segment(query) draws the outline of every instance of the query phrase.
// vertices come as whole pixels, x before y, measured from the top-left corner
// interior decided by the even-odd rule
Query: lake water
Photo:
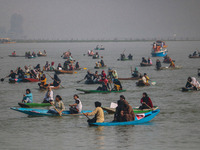
[[[188,76],[193,76],[200,80],[197,75],[197,69],[200,68],[200,59],[189,59],[188,55],[193,52],[196,48],[200,48],[200,41],[173,41],[167,42],[168,48],[168,54],[172,59],[176,60],[175,64],[183,67],[180,70],[168,70],[156,71],[155,66],[147,67],[140,67],[141,57],[150,57],[152,42],[137,42],[83,43],[27,43],[5,44],[0,44],[0,78],[7,76],[12,68],[14,71],[18,66],[30,65],[35,66],[39,63],[43,66],[46,61],[54,61],[56,66],[59,63],[65,63],[61,57],[62,53],[70,49],[74,58],[79,61],[81,68],[87,68],[93,72],[96,60],[84,55],[88,50],[93,48],[98,44],[103,44],[106,49],[105,51],[98,51],[101,57],[103,56],[105,64],[113,69],[117,70],[119,77],[131,77],[131,67],[138,67],[141,73],[147,73],[152,81],[156,81],[156,85],[147,87],[136,87],[135,81],[122,81],[122,85],[127,91],[123,93],[98,94],[80,94],[75,88],[96,89],[98,85],[86,85],[82,83],[77,83],[76,81],[83,79],[88,70],[82,70],[72,75],[59,75],[63,86],[66,87],[54,91],[54,96],[58,94],[62,96],[64,102],[68,109],[68,105],[74,103],[73,94],[79,94],[84,110],[94,110],[94,101],[100,101],[103,106],[109,106],[111,102],[116,102],[121,94],[125,96],[128,102],[134,107],[138,106],[143,92],[147,92],[155,105],[159,106],[161,112],[149,123],[143,125],[129,126],[103,127],[89,127],[85,116],[46,117],[27,117],[27,115],[11,110],[10,107],[17,106],[17,103],[21,101],[23,95],[26,89],[30,88],[33,94],[33,102],[41,102],[46,92],[38,90],[38,83],[24,83],[12,84],[8,83],[8,79],[0,83],[0,145],[0,149],[5,150],[56,150],[71,150],[78,149],[82,150],[93,149],[103,149],[107,150],[122,149],[140,150],[149,149],[157,150],[164,149],[174,149],[178,150],[199,149],[200,145],[200,119],[199,115],[200,111],[199,96],[200,92],[181,92],[181,87],[185,86]],[[46,49],[48,56],[34,59],[17,58],[7,57],[14,49],[18,55],[22,55],[27,51],[37,51]],[[122,62],[117,60],[125,48],[125,55],[133,54],[133,61],[128,61]],[[113,115],[105,115],[105,121],[112,121]],[[152,58],[154,65],[157,58]],[[52,82],[49,76],[47,82]],[[162,66],[168,66],[168,64],[162,64]],[[158,58],[162,61],[164,59]]]

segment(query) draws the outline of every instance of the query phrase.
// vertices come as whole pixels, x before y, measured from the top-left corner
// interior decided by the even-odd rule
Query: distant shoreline
[[[88,42],[94,43],[113,42],[153,42],[157,40],[15,40],[17,44],[18,43],[90,43]],[[200,41],[200,40],[163,40],[165,41]],[[160,39],[162,40],[164,39]]]

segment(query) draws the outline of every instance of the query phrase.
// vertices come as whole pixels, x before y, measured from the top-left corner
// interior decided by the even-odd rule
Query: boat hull
[[[23,108],[27,108],[40,107],[44,107],[51,106],[51,104],[49,103],[18,103],[19,106]]]
[[[153,51],[151,54],[152,54],[152,57],[163,57],[167,55],[167,49],[164,50],[156,52]]]
[[[118,126],[133,125],[137,125],[146,123],[152,120],[160,111],[159,109],[145,113],[141,114],[136,114],[135,119],[134,121],[120,122],[111,122],[95,123],[89,123],[89,125],[94,126]]]
[[[54,70],[56,74],[73,74],[75,72],[73,71],[61,70]]]
[[[107,91],[93,90],[88,90],[80,89],[76,89],[77,91],[81,91],[85,93],[109,93],[113,92],[116,93],[121,92],[125,92],[127,90],[114,91]]]

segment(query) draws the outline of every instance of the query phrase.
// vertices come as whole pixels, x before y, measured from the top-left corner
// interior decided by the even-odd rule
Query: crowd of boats
[[[56,68],[54,62],[49,63],[47,60],[46,64],[41,68],[39,63],[36,67],[30,66],[24,66],[24,70],[19,66],[16,71],[11,70],[10,74],[4,78],[1,79],[3,82],[5,78],[10,77],[9,81],[12,83],[19,82],[41,82],[38,85],[40,89],[46,89],[47,91],[44,97],[44,101],[40,103],[33,103],[33,96],[30,90],[31,89],[27,89],[22,101],[18,104],[23,108],[12,107],[11,109],[33,116],[63,116],[73,114],[84,115],[87,117],[91,115],[96,116],[92,119],[88,119],[88,123],[91,125],[105,126],[118,125],[131,125],[148,122],[156,116],[160,111],[157,106],[153,106],[152,100],[148,97],[147,93],[143,93],[140,103],[141,103],[141,106],[137,108],[132,108],[126,100],[124,95],[120,95],[120,99],[114,107],[102,107],[100,102],[95,102],[95,111],[87,110],[82,110],[82,103],[78,95],[74,94],[74,104],[69,105],[70,109],[66,111],[64,104],[60,95],[57,95],[54,101],[52,89],[56,89],[63,88],[61,84],[61,80],[59,79],[58,74],[70,74],[77,73],[76,71],[83,69],[85,70],[88,68],[81,68],[78,63],[73,57],[69,49],[67,52],[63,53],[62,58],[66,59],[63,64],[63,66],[60,62]],[[125,78],[119,78],[116,70],[108,67],[108,71],[103,70],[99,73],[97,69],[94,73],[87,69],[87,73],[83,79],[76,82],[79,83],[84,81],[85,84],[98,84],[97,88],[89,90],[87,89],[75,89],[79,91],[86,93],[100,93],[123,92],[127,91],[123,87],[120,81],[123,80],[137,80],[136,86],[145,86],[156,85],[156,82],[151,80],[146,73],[140,73],[137,66],[133,70],[131,66],[131,77]],[[175,65],[175,60],[172,60],[167,54],[166,46],[165,42],[161,41],[157,41],[153,43],[153,51],[156,52],[163,51],[162,53],[163,55],[152,54],[152,56],[163,57],[163,63],[167,63],[170,65],[166,67],[162,67],[161,62],[158,58],[156,61],[156,70],[171,69],[179,69],[183,67]],[[195,77],[188,77],[187,81],[186,86],[182,88],[182,91],[187,91],[200,90],[200,86],[198,82]],[[140,64],[141,67],[148,66],[152,66],[153,63],[150,57],[146,60],[146,58],[142,56],[142,61]],[[101,56],[101,60],[97,62],[94,67],[96,69],[105,68],[108,66],[104,64],[103,56]],[[104,122],[104,114],[110,114],[110,113],[114,114],[114,118],[112,122]],[[125,61],[125,56],[124,51],[120,56],[120,60]],[[52,83],[47,83],[47,79],[46,74],[53,80]],[[47,106],[52,106],[48,109],[37,109],[33,107],[45,107]],[[47,71],[54,71],[55,73],[53,78]],[[128,60],[133,60],[133,56],[129,53]],[[92,54],[87,56],[99,55],[98,52]]]

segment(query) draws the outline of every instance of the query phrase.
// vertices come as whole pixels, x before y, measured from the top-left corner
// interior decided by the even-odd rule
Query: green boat
[[[157,110],[158,108],[158,106],[155,106],[151,109],[139,109],[139,107],[137,107],[133,108],[134,113],[138,114],[139,113],[145,113],[149,112],[153,110]],[[108,112],[108,114],[114,114],[115,112],[115,108],[106,107],[102,107],[102,109]]]
[[[93,90],[88,90],[80,89],[76,89],[77,91],[81,91],[85,93],[109,93],[113,92],[116,93],[120,92],[124,92],[127,90],[123,90],[115,91],[116,90],[107,91]]]
[[[38,107],[42,107],[51,106],[51,104],[49,103],[18,103],[19,106],[23,108],[29,108]]]

